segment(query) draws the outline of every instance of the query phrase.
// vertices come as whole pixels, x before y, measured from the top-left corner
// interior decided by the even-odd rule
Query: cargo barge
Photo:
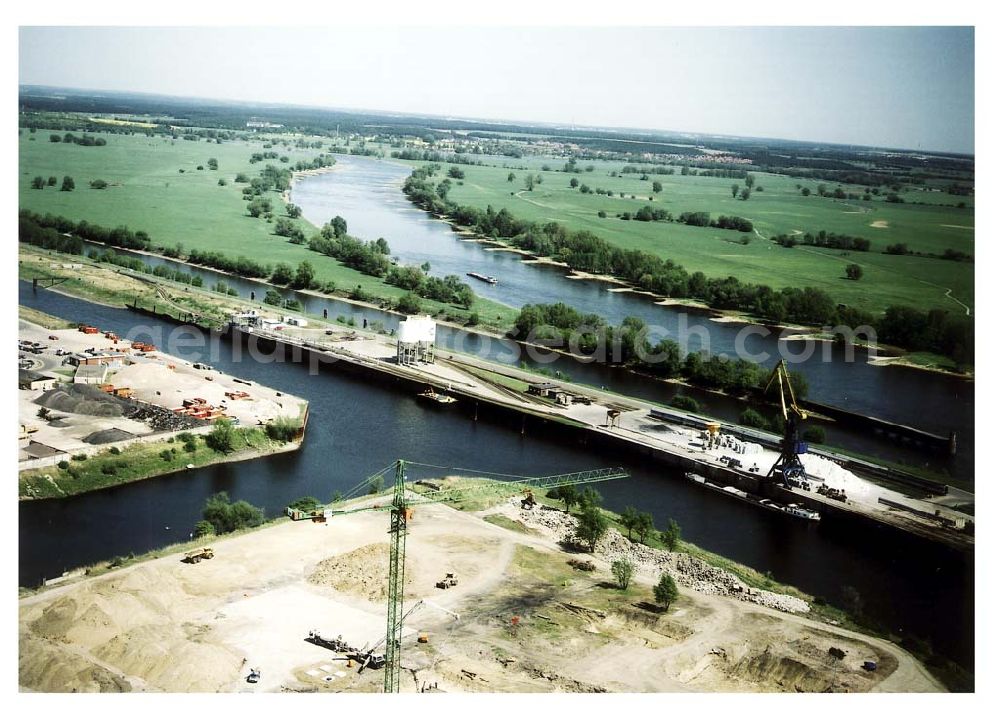
[[[756,506],[794,517],[812,521],[821,521],[821,515],[817,512],[794,503],[781,504],[767,498],[761,498],[732,486],[720,486],[709,481],[703,476],[696,473],[689,472],[684,475],[688,480]]]

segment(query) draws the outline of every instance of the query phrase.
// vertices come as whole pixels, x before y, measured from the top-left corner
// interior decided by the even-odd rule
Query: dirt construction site
[[[423,601],[404,621],[400,691],[415,692],[926,691],[944,690],[910,654],[888,642],[803,616],[810,606],[803,600],[750,588],[732,574],[684,554],[652,550],[611,531],[591,554],[565,547],[570,516],[548,506],[523,511],[516,500],[504,500],[486,510],[466,513],[441,504],[419,505],[407,528],[404,611]],[[211,541],[214,557],[191,565],[175,554],[24,595],[19,602],[19,685],[32,691],[381,692],[384,670],[366,668],[308,640],[312,630],[359,648],[376,646],[385,634],[388,558],[387,512],[372,511],[314,521],[286,521],[244,535]],[[654,603],[651,588],[664,570],[678,582],[680,598],[665,611]],[[637,575],[625,592],[614,586],[609,563],[623,556],[633,559]],[[451,572],[459,583],[442,589],[435,585]],[[247,681],[252,669],[260,673],[256,683]]]

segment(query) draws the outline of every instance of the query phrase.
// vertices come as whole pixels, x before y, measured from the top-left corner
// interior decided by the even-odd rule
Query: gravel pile
[[[94,445],[107,444],[132,439],[136,436],[131,433],[117,428],[111,428],[111,429],[99,431],[92,433],[83,438],[83,442]]]
[[[175,413],[171,410],[136,399],[120,398],[92,386],[79,383],[73,383],[45,392],[34,401],[41,406],[61,412],[102,417],[122,417],[146,423],[155,431],[176,431],[187,430],[206,425],[206,421]]]
[[[657,577],[663,572],[669,573],[678,584],[705,594],[725,596],[790,613],[803,613],[809,610],[808,603],[798,598],[750,587],[733,574],[686,553],[664,551],[630,541],[616,530],[609,530],[597,545],[593,555],[607,563],[623,558],[630,560],[640,572]],[[538,506],[532,510],[521,510],[519,498],[512,498],[510,504],[517,512],[519,518],[526,526],[548,532],[553,539],[581,543],[574,536],[576,519],[560,510]]]

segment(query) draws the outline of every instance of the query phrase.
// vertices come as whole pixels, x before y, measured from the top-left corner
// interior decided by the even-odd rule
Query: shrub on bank
[[[670,403],[672,407],[690,412],[697,413],[701,411],[700,404],[694,398],[684,395],[679,394],[674,396]]]
[[[297,422],[289,418],[277,418],[266,425],[265,430],[268,437],[272,440],[287,443],[294,440],[299,430],[299,426]]]

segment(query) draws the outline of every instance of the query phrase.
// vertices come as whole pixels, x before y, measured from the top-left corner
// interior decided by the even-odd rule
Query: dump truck
[[[206,547],[199,548],[189,551],[183,557],[182,562],[196,564],[203,560],[214,558],[214,553],[213,549]]]

